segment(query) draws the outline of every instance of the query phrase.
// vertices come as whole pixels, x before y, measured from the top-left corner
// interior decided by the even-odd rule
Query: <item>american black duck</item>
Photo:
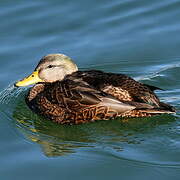
[[[26,97],[26,103],[32,111],[61,124],[77,124],[99,120],[105,120],[112,119],[116,117],[148,117],[156,115],[175,113],[175,109],[171,106],[163,102],[162,103],[153,91],[159,89],[159,88],[141,83],[123,74],[109,73],[97,70],[79,71],[75,63],[68,56],[61,54],[50,54],[43,57],[31,75],[20,81],[15,84],[17,86],[27,86],[33,84],[35,84],[29,91]]]

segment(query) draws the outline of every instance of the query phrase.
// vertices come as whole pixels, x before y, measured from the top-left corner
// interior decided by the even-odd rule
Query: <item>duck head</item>
[[[74,72],[76,72],[78,69],[76,65],[72,60],[71,58],[63,54],[50,54],[46,56],[45,56],[42,58],[32,74],[22,80],[19,81],[15,83],[15,86],[19,86],[18,87],[22,86],[26,86],[40,82],[52,82],[59,81],[63,80],[66,75],[71,74]]]

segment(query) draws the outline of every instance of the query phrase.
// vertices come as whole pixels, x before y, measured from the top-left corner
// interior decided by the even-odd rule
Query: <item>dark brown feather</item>
[[[160,102],[158,98],[152,90],[151,90],[153,86],[148,86],[136,81],[133,79],[123,74],[106,73],[101,71],[93,70],[89,70],[91,71],[80,71],[76,72],[66,78],[69,78],[76,81],[84,81],[90,85],[97,89],[105,92],[115,97],[121,101],[132,101],[144,103],[147,103],[151,105],[159,106],[159,102]],[[154,90],[155,86],[153,89]]]
[[[50,83],[42,84],[35,85],[30,91],[26,101],[29,106],[33,111],[51,119],[62,124],[64,123],[73,124],[78,124],[79,122],[83,122],[92,121],[96,120],[113,118],[125,112],[130,110],[135,109],[135,106],[128,104],[123,103],[111,96],[103,92],[97,90],[81,82],[75,82],[67,79],[61,82]],[[38,89],[40,93],[36,94],[32,93]],[[39,89],[41,85],[42,91],[39,90]]]
[[[145,85],[127,76],[122,74],[107,73],[100,71],[93,70],[89,71],[78,71],[72,74],[67,76],[63,81],[59,81],[52,83],[41,83],[36,85],[30,90],[26,100],[27,103],[30,108],[37,113],[42,115],[56,122],[63,124],[76,124],[94,121],[95,120],[106,120],[117,117],[140,117],[151,116],[163,113],[171,113],[175,112],[174,108],[168,104],[162,103],[153,91],[158,88],[151,86]]]

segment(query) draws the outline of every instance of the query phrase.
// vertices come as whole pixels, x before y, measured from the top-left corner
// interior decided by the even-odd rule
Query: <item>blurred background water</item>
[[[105,121],[75,126],[59,126],[32,113],[24,103],[24,95],[28,89],[14,90],[11,85],[17,80],[22,78],[31,72],[41,57],[49,53],[63,53],[73,58],[81,69],[98,69],[106,71],[127,74],[142,82],[159,87],[167,91],[157,91],[158,96],[164,101],[173,105],[179,110],[180,106],[180,82],[179,78],[180,64],[180,23],[179,19],[180,15],[180,1],[176,0],[150,1],[142,0],[84,1],[46,0],[42,1],[2,0],[0,4],[0,17],[1,21],[0,30],[0,91],[0,118],[0,157],[1,161],[0,168],[0,178],[4,180],[10,180],[14,178],[19,180],[40,179],[48,180],[57,179],[139,179],[180,180],[180,115],[178,111],[176,116],[165,116],[125,120],[119,119],[112,121]]]

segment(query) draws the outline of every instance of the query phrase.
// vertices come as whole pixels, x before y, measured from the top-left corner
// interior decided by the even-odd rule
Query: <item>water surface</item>
[[[1,8],[0,15],[1,19],[0,38],[1,42],[0,51],[1,74],[0,79],[0,111],[0,140],[1,144],[0,153],[1,164],[0,169],[0,178],[10,180],[15,177],[20,180],[29,179],[43,179],[47,180],[60,178],[65,179],[133,179],[168,179],[180,180],[180,116],[179,112],[180,106],[180,82],[179,78],[180,62],[180,38],[179,33],[180,25],[179,21],[180,13],[179,9],[180,1],[173,0],[155,1],[135,0],[111,1],[71,1],[26,1],[17,0],[13,1],[0,1]],[[41,56],[51,53],[58,53],[58,52],[66,54],[73,58],[81,69],[98,69],[110,72],[124,73],[144,83],[157,86],[167,91],[156,91],[161,100],[171,104],[178,110],[177,115],[166,115],[150,118],[128,119],[119,119],[112,121],[105,121],[73,126],[59,126],[32,113],[25,104],[24,99],[27,89],[14,89],[12,84],[19,79],[32,72]]]

